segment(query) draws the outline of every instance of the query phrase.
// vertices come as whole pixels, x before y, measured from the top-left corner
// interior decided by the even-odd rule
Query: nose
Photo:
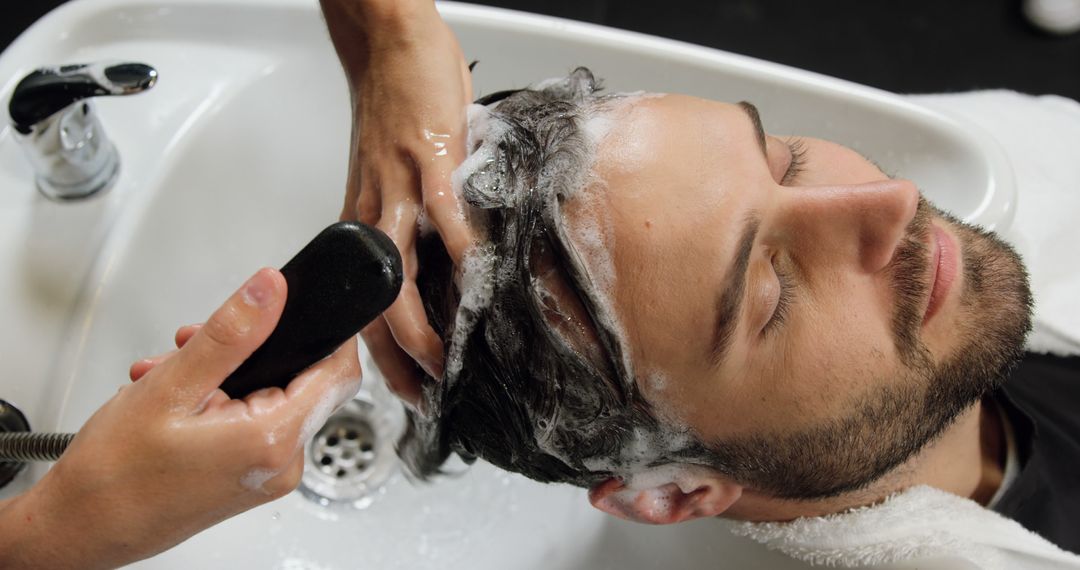
[[[785,189],[783,217],[790,234],[806,254],[827,258],[816,262],[829,264],[853,262],[862,272],[875,273],[888,265],[916,212],[920,195],[914,184],[906,180],[890,179],[850,185],[790,188]]]

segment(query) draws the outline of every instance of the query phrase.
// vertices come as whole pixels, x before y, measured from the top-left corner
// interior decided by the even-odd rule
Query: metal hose
[[[0,434],[0,461],[26,462],[31,461],[57,461],[75,436],[73,433],[6,432]]]

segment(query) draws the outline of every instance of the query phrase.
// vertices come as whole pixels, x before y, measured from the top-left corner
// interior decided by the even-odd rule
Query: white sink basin
[[[0,396],[23,408],[36,430],[74,431],[123,384],[131,361],[167,349],[176,326],[202,319],[254,270],[263,265],[279,266],[339,213],[346,168],[349,127],[347,90],[315,4],[306,0],[81,0],[63,6],[30,29],[0,57],[0,99],[6,102],[16,81],[33,68],[48,64],[113,60],[145,61],[160,70],[158,86],[141,96],[99,100],[100,116],[122,159],[121,179],[109,194],[84,203],[56,204],[40,198],[7,126],[0,129],[0,308],[7,324],[0,336]],[[581,489],[540,485],[480,464],[458,479],[416,487],[396,475],[367,510],[326,509],[295,493],[203,533],[170,552],[137,565],[146,568],[644,568],[665,567],[798,568],[803,566],[726,532],[725,521],[703,521],[666,528],[631,525],[592,511]],[[458,33],[467,57],[478,59],[476,93],[485,93],[564,73],[579,64],[589,65],[614,90],[675,91],[728,100],[748,99],[758,104],[769,130],[821,136],[846,143],[878,160],[885,170],[916,181],[933,200],[965,218],[1002,229],[1010,223],[1015,200],[1011,174],[999,152],[965,126],[876,90],[731,54],[591,26],[456,4],[441,4],[442,12]],[[45,467],[39,465],[23,474],[4,494],[26,489]],[[380,382],[370,366],[366,366],[366,383]]]

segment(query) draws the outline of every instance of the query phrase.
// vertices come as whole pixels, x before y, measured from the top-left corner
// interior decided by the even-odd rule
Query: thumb
[[[175,405],[196,408],[267,339],[277,325],[287,297],[287,284],[281,273],[275,269],[264,268],[253,276],[216,311],[175,356],[161,365],[158,383],[170,391]]]

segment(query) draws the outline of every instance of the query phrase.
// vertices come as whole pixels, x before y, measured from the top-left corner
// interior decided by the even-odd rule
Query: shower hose
[[[75,436],[73,433],[6,432],[8,433],[0,433],[0,462],[5,461],[23,462],[34,461],[57,461]]]

